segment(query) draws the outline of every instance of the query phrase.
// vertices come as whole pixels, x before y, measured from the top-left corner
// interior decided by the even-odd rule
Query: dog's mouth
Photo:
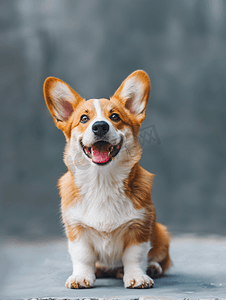
[[[109,143],[105,141],[99,141],[95,143],[90,147],[84,146],[81,140],[81,145],[83,150],[87,157],[91,159],[92,161],[93,162],[100,165],[104,165],[108,163],[112,160],[112,158],[117,156],[117,155],[120,151],[122,144],[122,138],[120,142],[116,145],[112,145]]]

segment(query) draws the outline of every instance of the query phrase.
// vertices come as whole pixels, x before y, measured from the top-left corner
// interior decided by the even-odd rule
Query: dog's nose
[[[103,121],[96,121],[92,126],[92,130],[94,134],[100,137],[104,136],[109,130],[109,126],[107,122]]]

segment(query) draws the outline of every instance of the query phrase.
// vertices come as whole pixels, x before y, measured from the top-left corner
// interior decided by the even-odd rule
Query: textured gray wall
[[[42,85],[47,76],[58,77],[70,84],[79,94],[86,98],[108,97],[113,94],[123,79],[136,69],[143,69],[148,72],[152,83],[152,90],[147,117],[142,128],[154,124],[162,144],[153,141],[144,143],[141,164],[151,172],[156,174],[153,192],[153,199],[156,207],[158,220],[168,225],[172,232],[225,233],[226,221],[226,168],[226,141],[225,137],[226,121],[226,84],[226,2],[219,0],[117,0],[112,1],[100,0],[0,0],[0,135],[0,206],[1,234],[5,235],[37,238],[52,235],[59,235],[63,233],[59,219],[59,198],[56,186],[57,180],[66,170],[62,160],[64,136],[55,126],[45,105],[42,93]]]

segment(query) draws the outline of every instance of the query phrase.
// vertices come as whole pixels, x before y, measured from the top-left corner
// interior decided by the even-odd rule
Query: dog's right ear
[[[147,73],[142,70],[137,70],[128,76],[122,83],[113,96],[123,105],[126,109],[140,124],[145,119],[146,113],[146,107],[148,102],[150,91],[151,86],[150,85],[150,81]]]
[[[81,101],[86,101],[78,94],[67,84],[61,80],[57,78],[53,77],[48,77],[45,81],[43,91],[44,89],[44,95],[47,106],[52,116],[55,123],[58,128],[63,130],[69,118],[77,106]]]

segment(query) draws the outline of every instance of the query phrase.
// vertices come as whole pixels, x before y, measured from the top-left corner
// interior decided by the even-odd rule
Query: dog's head
[[[52,77],[47,78],[44,85],[44,94],[47,106],[57,127],[64,132],[67,142],[65,154],[65,162],[71,170],[72,166],[93,165],[101,168],[115,164],[116,160],[120,164],[128,160],[133,160],[134,162],[140,158],[140,151],[138,139],[139,130],[141,123],[145,118],[146,112],[146,108],[150,91],[150,83],[148,75],[143,71],[139,70],[134,72],[123,81],[121,85],[115,93],[110,99],[91,99],[86,101],[79,95],[68,85],[59,79]]]

